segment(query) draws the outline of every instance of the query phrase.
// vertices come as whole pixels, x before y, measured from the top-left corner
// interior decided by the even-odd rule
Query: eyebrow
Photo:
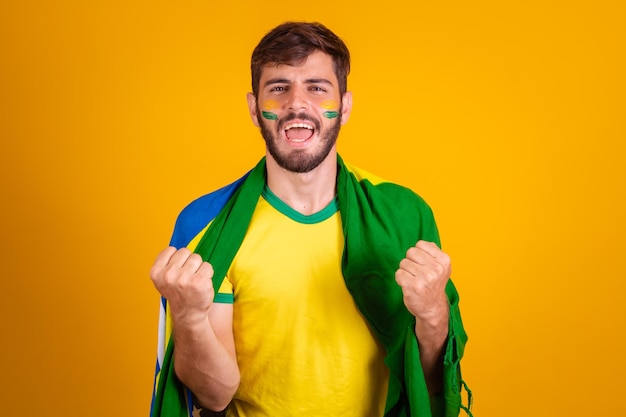
[[[306,85],[307,84],[324,84],[328,85],[333,86],[333,84],[330,80],[323,78],[312,78],[305,80]],[[266,87],[270,85],[277,84],[290,84],[291,82],[290,80],[283,78],[274,78],[266,81],[263,86]]]
[[[263,86],[265,87],[274,84],[284,84],[289,83],[289,80],[282,78],[274,78],[266,81]]]
[[[326,84],[332,86],[333,86],[333,84],[330,80],[322,78],[315,78],[313,79],[309,79],[305,81],[305,83],[310,84]]]

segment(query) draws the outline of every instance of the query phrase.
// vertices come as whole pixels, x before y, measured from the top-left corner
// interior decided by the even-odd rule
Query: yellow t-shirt
[[[228,292],[231,285],[234,296],[234,311],[233,324],[237,357],[241,373],[241,383],[228,412],[228,416],[359,416],[383,416],[388,380],[388,368],[383,364],[384,352],[357,308],[345,285],[341,271],[341,259],[344,239],[336,200],[317,214],[305,216],[288,207],[266,188],[253,215],[247,234],[219,292]]]

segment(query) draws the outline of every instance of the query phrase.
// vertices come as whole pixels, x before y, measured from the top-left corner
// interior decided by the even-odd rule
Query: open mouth
[[[284,129],[284,133],[287,139],[291,142],[297,143],[301,143],[305,142],[311,138],[315,134],[315,129],[313,125],[309,123],[301,122],[294,123],[287,123]]]

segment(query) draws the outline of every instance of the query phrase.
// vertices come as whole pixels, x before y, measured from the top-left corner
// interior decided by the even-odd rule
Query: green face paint
[[[276,120],[278,119],[278,115],[272,112],[264,111],[262,111],[262,116],[267,119],[270,120]]]
[[[336,111],[327,111],[323,113],[323,116],[329,119],[337,118],[338,116],[338,112]]]

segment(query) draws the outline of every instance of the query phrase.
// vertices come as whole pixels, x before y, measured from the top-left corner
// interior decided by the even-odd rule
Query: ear
[[[260,127],[258,117],[258,111],[256,99],[253,93],[247,93],[247,100],[249,112],[251,118],[253,123],[256,127]]]
[[[345,92],[342,98],[342,112],[341,125],[344,125],[348,120],[351,113],[352,107],[352,94],[350,91],[346,91],[348,92]]]

